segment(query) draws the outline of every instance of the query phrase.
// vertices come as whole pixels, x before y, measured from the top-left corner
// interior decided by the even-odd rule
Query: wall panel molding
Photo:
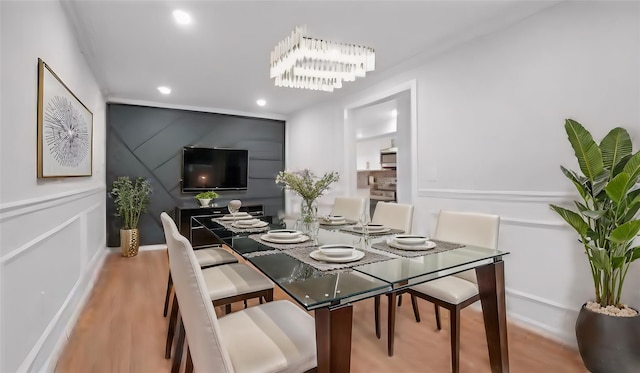
[[[418,197],[453,199],[460,199],[484,201],[524,202],[534,202],[539,203],[560,202],[570,200],[578,196],[574,193],[557,191],[515,191],[493,190],[471,190],[449,189],[436,189],[420,188],[418,191]]]
[[[6,265],[20,256],[41,242],[59,232],[76,221],[84,219],[88,213],[102,206],[104,202],[98,202],[88,208],[83,210],[73,217],[53,228],[45,232],[18,248],[0,257],[0,265]],[[86,245],[86,238],[84,241]]]
[[[518,298],[523,299],[537,303],[557,309],[564,311],[576,311],[575,307],[572,307],[541,297],[528,293],[510,288],[507,287],[505,290],[507,294]]]
[[[17,372],[29,372],[38,354],[56,326],[59,322],[64,312],[75,297],[79,297],[78,301],[73,311],[71,316],[67,321],[51,353],[47,358],[45,363],[41,371],[46,372],[54,372],[56,364],[81,313],[85,304],[88,300],[103,263],[109,251],[104,247],[98,250],[98,251],[84,269],[82,274],[78,279],[64,301],[62,305],[48,324],[40,337],[26,357]]]
[[[500,220],[501,224],[526,227],[547,229],[551,228],[558,229],[567,229],[571,228],[568,224],[561,220],[540,220],[536,219],[520,218],[505,216],[500,215]],[[439,212],[432,210],[428,213],[437,219]]]
[[[76,190],[28,199],[6,203],[0,205],[0,221],[33,212],[38,211],[68,203],[72,201],[76,200],[99,193],[104,192],[107,188],[103,185],[95,186],[77,189]]]

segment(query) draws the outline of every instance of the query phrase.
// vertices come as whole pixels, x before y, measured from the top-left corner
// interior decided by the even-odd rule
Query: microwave
[[[395,152],[381,152],[380,155],[380,162],[381,168],[396,169],[397,159],[397,153]]]

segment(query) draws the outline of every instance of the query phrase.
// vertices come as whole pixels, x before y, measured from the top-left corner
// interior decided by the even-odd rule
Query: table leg
[[[322,308],[315,310],[316,341],[317,353],[317,373],[333,373],[350,372],[350,367],[353,307],[350,303],[336,308]]]
[[[483,314],[491,368],[492,372],[497,373],[509,373],[509,363],[507,333],[506,310],[504,275],[504,261],[498,261],[493,263],[475,268],[478,281],[479,291]]]
[[[388,301],[388,330],[387,328],[388,333],[387,338],[388,336],[388,356],[392,357],[394,354],[394,346],[395,328],[396,308],[396,303],[397,293],[392,291],[392,292],[387,293]]]

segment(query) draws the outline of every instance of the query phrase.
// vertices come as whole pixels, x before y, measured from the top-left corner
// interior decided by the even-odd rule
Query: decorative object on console
[[[237,213],[242,205],[242,202],[239,200],[230,200],[227,207],[230,214],[233,215]]]
[[[38,63],[37,142],[37,178],[46,178],[80,176],[92,176],[92,113],[70,90],[43,60],[38,59]]]
[[[139,177],[134,182],[128,177],[119,177],[113,182],[110,194],[113,196],[116,209],[115,216],[122,218],[124,225],[120,230],[120,244],[123,257],[132,257],[137,255],[139,247],[139,233],[137,228],[139,219],[142,212],[146,212],[150,200],[149,195],[151,192],[150,183]]]
[[[640,179],[640,151],[632,155],[632,143],[628,132],[620,127],[612,129],[598,145],[587,130],[578,122],[567,118],[565,129],[581,170],[581,174],[561,166],[562,173],[573,183],[583,200],[575,202],[577,212],[554,205],[550,205],[578,234],[588,259],[595,287],[595,302],[589,302],[582,307],[576,322],[576,334],[579,350],[586,367],[592,372],[637,372],[640,365],[640,317],[636,311],[621,303],[623,285],[631,263],[640,257],[640,246],[631,247],[640,230],[640,221],[637,217],[640,206],[640,189],[636,186]]]
[[[199,202],[202,207],[207,207],[210,205],[211,201],[219,197],[219,196],[216,192],[212,191],[205,191],[207,192],[202,192],[198,193],[195,197]]]
[[[294,172],[280,171],[275,180],[277,184],[282,184],[286,188],[293,190],[302,197],[301,210],[301,215],[297,223],[299,229],[311,235],[312,239],[316,239],[319,224],[317,214],[317,204],[316,200],[329,188],[331,184],[339,180],[339,174],[333,171],[326,173],[320,178],[316,177],[309,169]]]
[[[369,47],[334,42],[313,38],[307,35],[306,25],[295,28],[292,34],[277,44],[271,54],[270,78],[275,78],[275,86],[282,87],[301,88],[315,90],[319,90],[331,92],[335,89],[342,88],[342,81],[354,81],[356,77],[364,77],[366,73],[375,69],[375,51]]]

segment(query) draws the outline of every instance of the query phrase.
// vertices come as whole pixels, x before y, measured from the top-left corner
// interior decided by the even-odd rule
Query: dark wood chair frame
[[[495,263],[499,269],[499,277],[488,277],[497,270],[491,265],[480,266],[475,269],[478,280],[479,293],[458,304],[452,304],[447,302],[407,288],[387,293],[388,303],[388,355],[393,357],[394,351],[395,319],[396,315],[396,297],[400,305],[400,296],[405,293],[410,293],[414,315],[417,322],[421,321],[418,308],[417,297],[426,300],[434,304],[437,330],[441,330],[440,307],[445,308],[450,311],[450,336],[452,369],[453,373],[459,373],[460,327],[460,310],[482,299],[483,285],[485,293],[495,291],[504,284],[503,263],[501,260]],[[483,315],[485,322],[485,328],[491,329],[505,321],[501,319],[495,320],[486,314],[484,308],[487,307],[489,313],[493,313],[495,305],[483,302]],[[379,313],[380,305],[380,296],[376,296],[374,302],[374,308],[375,330],[377,338],[381,338]],[[508,356],[506,348],[502,345],[497,347],[503,355]],[[492,361],[492,367],[501,363]],[[499,338],[504,338],[506,344],[506,333]],[[498,301],[503,301],[501,293]],[[493,346],[489,346],[491,356]]]

